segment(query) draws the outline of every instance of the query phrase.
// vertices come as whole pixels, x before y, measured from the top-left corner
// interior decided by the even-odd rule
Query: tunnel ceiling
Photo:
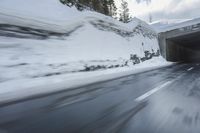
[[[198,50],[200,50],[200,32],[195,32],[197,33],[194,33],[182,36],[181,36],[176,37],[172,38],[167,39],[176,43],[185,47],[187,47],[191,49]]]

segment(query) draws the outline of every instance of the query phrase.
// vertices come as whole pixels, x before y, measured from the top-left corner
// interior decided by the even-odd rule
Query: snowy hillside
[[[35,81],[39,79],[40,84],[47,84],[40,78],[47,78],[55,76],[60,76],[62,77],[56,77],[56,82],[65,79],[61,76],[80,72],[115,69],[124,68],[130,68],[137,64],[141,63],[146,65],[155,66],[159,64],[166,64],[165,60],[159,57],[159,49],[156,32],[147,24],[135,18],[128,24],[124,24],[112,18],[96,13],[87,11],[81,12],[78,11],[74,8],[70,8],[61,4],[58,0],[0,0],[0,70],[1,74],[0,79],[0,88],[8,87],[3,94],[13,89],[31,87],[33,84],[37,86]],[[151,65],[151,61],[146,61],[153,58],[152,62],[155,65]]]

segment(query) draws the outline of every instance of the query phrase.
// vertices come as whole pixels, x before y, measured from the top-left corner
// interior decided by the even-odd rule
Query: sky
[[[200,0],[126,0],[129,4],[129,6],[130,12],[133,17],[137,17],[147,22],[149,21],[149,14],[151,14],[153,19],[153,21],[166,20],[174,20],[187,19],[191,19],[200,17]],[[121,1],[121,0],[115,0],[116,4],[119,8]],[[149,3],[147,6],[147,2],[144,1],[149,1]]]

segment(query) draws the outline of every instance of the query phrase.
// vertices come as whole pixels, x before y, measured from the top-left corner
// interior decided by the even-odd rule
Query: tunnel
[[[166,58],[168,61],[177,62],[200,62],[200,32],[196,32],[194,33],[178,36],[173,37],[173,36],[166,39],[165,38],[166,44]]]

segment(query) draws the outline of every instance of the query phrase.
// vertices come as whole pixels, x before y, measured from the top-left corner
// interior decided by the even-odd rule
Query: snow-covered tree
[[[117,13],[116,12],[117,9],[115,4],[114,0],[60,0],[62,3],[66,5],[71,7],[71,6],[75,5],[79,11],[80,10],[88,9],[88,8],[97,12],[102,13],[109,16],[115,17]]]
[[[120,17],[119,20],[125,23],[128,23],[129,22],[131,18],[129,12],[128,3],[124,0],[122,0],[121,6],[120,9],[120,15],[119,13]]]
[[[115,4],[114,0],[108,0],[108,6],[109,14],[107,15],[111,16],[115,18],[117,14],[117,8]]]

